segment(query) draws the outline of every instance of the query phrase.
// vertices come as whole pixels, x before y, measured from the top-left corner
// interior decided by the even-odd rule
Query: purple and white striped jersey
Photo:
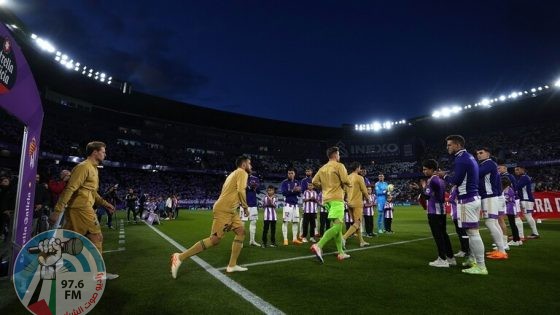
[[[373,208],[373,204],[375,197],[374,195],[369,195],[367,199],[364,199],[364,208],[363,215],[368,216],[373,216],[374,214]],[[369,204],[372,206],[367,206]]]
[[[317,200],[318,206],[320,209],[320,213],[327,213],[327,211],[323,205],[322,192],[319,192],[318,195]]]
[[[348,210],[349,209],[345,209],[344,213],[344,217],[345,223],[353,223],[353,219]]]
[[[384,212],[384,217],[387,218],[393,218],[393,203],[391,202],[387,202],[385,203]]]
[[[277,203],[277,199],[275,196],[269,197],[271,196],[265,196],[263,200],[264,216],[264,220],[267,221],[276,221],[277,219],[276,211]]]
[[[303,194],[303,198],[304,202],[303,203],[303,209],[304,213],[317,213],[317,199],[318,195],[316,191],[312,190],[305,190]],[[310,201],[306,201],[304,200],[309,200]]]

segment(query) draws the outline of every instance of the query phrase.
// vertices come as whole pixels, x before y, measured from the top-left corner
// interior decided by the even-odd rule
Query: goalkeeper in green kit
[[[350,187],[350,182],[346,168],[340,161],[339,147],[332,147],[327,150],[329,162],[320,168],[312,180],[313,185],[320,188],[322,192],[324,206],[328,212],[328,219],[332,221],[332,226],[326,231],[321,239],[318,243],[311,246],[311,249],[315,254],[321,263],[323,263],[322,250],[323,246],[330,240],[334,238],[338,252],[337,257],[340,261],[351,257],[343,252],[342,233],[344,222],[344,187]]]

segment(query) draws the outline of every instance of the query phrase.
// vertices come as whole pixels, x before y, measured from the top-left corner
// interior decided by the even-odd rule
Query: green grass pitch
[[[548,220],[538,225],[542,239],[525,241],[525,245],[509,250],[510,260],[500,261],[487,260],[489,276],[476,276],[461,274],[461,267],[443,268],[428,267],[428,262],[435,259],[437,254],[423,209],[414,207],[396,207],[393,227],[395,234],[365,239],[373,246],[364,250],[351,251],[359,247],[356,238],[348,239],[347,246],[351,258],[342,262],[337,261],[334,255],[325,255],[325,263],[320,265],[309,250],[310,244],[282,246],[281,220],[277,222],[276,236],[279,247],[266,249],[248,246],[248,234],[239,261],[240,265],[249,264],[249,271],[226,275],[271,305],[288,314],[557,314],[560,309],[560,220]],[[105,241],[104,250],[114,250],[125,246],[125,251],[107,252],[104,256],[108,270],[119,274],[121,278],[108,282],[101,301],[90,314],[259,314],[259,310],[189,259],[182,265],[177,280],[172,280],[169,271],[169,255],[178,250],[143,223],[125,225],[125,244],[118,245],[118,230],[104,229]],[[209,235],[212,217],[211,211],[181,211],[178,220],[165,222],[156,228],[187,248],[197,241]],[[16,297],[11,281],[5,278],[0,281],[0,315],[28,314]],[[233,233],[229,233],[218,246],[199,254],[200,258],[219,270],[228,264]],[[487,251],[491,250],[491,237],[486,229],[481,234]],[[262,214],[257,226],[256,241],[261,242]],[[459,249],[457,235],[450,236],[456,253]],[[335,243],[331,242],[324,248],[324,252],[335,252]],[[448,221],[448,233],[454,233],[453,223]],[[302,259],[277,262],[273,261],[297,257]],[[125,217],[124,213],[118,212],[118,221]],[[525,223],[526,235],[530,231]],[[258,266],[250,264],[264,262]]]

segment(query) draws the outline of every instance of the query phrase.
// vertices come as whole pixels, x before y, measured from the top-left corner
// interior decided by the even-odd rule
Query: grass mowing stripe
[[[389,246],[410,243],[429,239],[433,239],[433,237],[426,237],[424,238],[420,238],[411,240],[382,244],[352,249],[343,251],[346,253],[349,252],[359,251]],[[299,260],[311,258],[315,258],[315,255],[307,255],[305,256],[301,256],[290,258],[274,260],[257,262],[253,263],[243,264],[243,266],[252,266],[274,264],[279,263]],[[334,252],[324,253],[323,256],[338,254],[338,252]],[[216,268],[221,271],[226,269],[226,267]],[[453,235],[452,233],[448,235]]]
[[[234,292],[253,305],[265,314],[284,314],[283,312],[234,281],[226,276],[208,263],[197,256],[193,256],[191,259]],[[171,244],[181,251],[185,251],[187,249],[181,245],[158,229],[146,223],[146,225]]]

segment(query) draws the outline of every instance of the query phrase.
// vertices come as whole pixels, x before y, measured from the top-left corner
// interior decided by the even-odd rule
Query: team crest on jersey
[[[232,224],[225,224],[223,230],[224,232],[228,232],[231,231],[232,227]]]
[[[30,168],[34,169],[36,158],[37,160],[37,152],[38,154],[36,139],[35,140],[34,136],[29,144],[28,148],[29,164]]]

